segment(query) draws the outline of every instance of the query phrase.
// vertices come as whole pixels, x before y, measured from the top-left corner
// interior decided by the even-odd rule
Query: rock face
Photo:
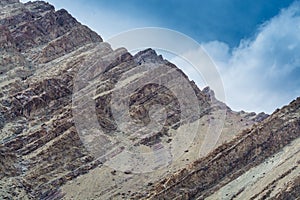
[[[298,182],[300,169],[299,162],[300,110],[300,97],[289,105],[274,113],[266,120],[250,129],[243,132],[230,142],[221,146],[204,158],[193,163],[188,167],[178,172],[171,177],[167,178],[154,186],[153,193],[147,198],[154,199],[171,199],[176,197],[182,199],[259,199],[279,199],[283,199],[287,192],[287,187],[290,187],[291,197],[297,198],[299,193]]]
[[[65,10],[55,10],[53,6],[42,1],[36,1],[23,4],[16,0],[0,1],[0,159],[0,199],[110,199],[151,198],[156,199],[173,197],[183,194],[182,198],[202,198],[214,195],[230,186],[238,176],[243,177],[244,172],[259,169],[271,157],[284,148],[295,144],[299,135],[299,99],[269,117],[263,113],[259,114],[233,111],[214,97],[214,92],[207,87],[201,90],[178,68],[150,48],[133,55],[123,48],[114,50],[93,31],[78,22]],[[256,195],[273,194],[269,197],[287,198],[291,195],[297,196],[299,177],[295,174],[299,169],[295,164],[289,165],[287,160],[286,164],[272,166],[279,167],[286,166],[282,172],[282,178],[266,186]],[[139,162],[133,165],[126,163],[126,150],[150,153],[154,160],[154,165],[148,173],[134,173],[138,166],[147,167],[148,159],[128,158]],[[137,86],[140,80],[151,76],[151,72],[159,80],[172,80],[179,77],[187,85],[171,83],[168,87],[152,82],[131,90],[127,88]],[[185,91],[192,91],[194,98],[192,106],[183,100],[193,98],[180,98],[176,92],[179,87]],[[95,115],[98,130],[102,131],[105,142],[93,134],[96,129],[92,124],[90,107]],[[124,123],[125,114],[116,110],[128,100],[128,115],[131,120],[129,124]],[[213,125],[218,122],[222,124],[218,137],[206,140],[206,133],[217,130]],[[148,126],[154,129],[160,127],[159,131],[148,133],[142,128]],[[99,159],[103,149],[112,151]],[[190,137],[189,133],[195,130],[190,128],[197,125],[196,134]],[[239,193],[233,190],[228,195],[242,195],[244,190]],[[277,190],[270,190],[274,185],[284,186]],[[262,175],[254,185],[266,177]],[[162,72],[160,66],[168,67]],[[132,91],[129,95],[123,91]],[[85,136],[81,131],[89,132]],[[207,156],[215,147],[219,147]],[[297,152],[291,156],[297,158]],[[99,149],[99,143],[104,147]],[[120,96],[113,96],[119,92]],[[166,161],[170,161],[165,168]],[[244,187],[248,186],[245,180]]]

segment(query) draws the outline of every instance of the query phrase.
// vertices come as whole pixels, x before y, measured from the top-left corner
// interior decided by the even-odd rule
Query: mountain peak
[[[0,25],[0,199],[128,199],[144,197],[173,198],[190,199],[215,195],[212,199],[218,199],[224,192],[231,191],[230,196],[252,194],[257,185],[266,185],[266,191],[257,191],[258,195],[271,194],[274,183],[278,183],[279,189],[275,191],[275,196],[282,187],[289,191],[288,184],[292,189],[296,184],[294,178],[299,170],[299,163],[294,162],[299,156],[299,141],[295,138],[299,137],[299,112],[300,99],[268,116],[263,113],[234,112],[223,103],[217,100],[212,90],[208,86],[201,91],[196,84],[175,65],[165,60],[152,49],[146,49],[133,56],[124,48],[114,50],[95,32],[80,23],[64,9],[57,10],[51,5],[42,1],[36,1],[22,4],[14,0],[1,0]],[[292,149],[291,154],[283,148]],[[238,191],[232,190],[237,185]],[[264,172],[263,166],[268,166]],[[235,179],[241,177],[237,183]]]
[[[150,48],[143,50],[139,52],[135,55],[134,54],[134,59],[140,64],[145,62],[160,63],[162,64],[165,63],[162,56],[160,55],[158,56],[155,50],[154,50]]]

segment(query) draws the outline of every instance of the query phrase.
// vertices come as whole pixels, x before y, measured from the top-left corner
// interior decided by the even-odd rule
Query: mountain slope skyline
[[[123,2],[119,1],[112,3],[108,1],[91,1],[87,3],[81,0],[67,1],[50,0],[49,2],[59,8],[65,8],[80,21],[92,28],[106,40],[121,32],[136,28],[153,27],[169,28],[183,33],[199,42],[215,62],[223,81],[226,97],[226,103],[235,110],[242,110],[260,112],[264,111],[270,114],[273,110],[289,103],[290,99],[296,98],[300,93],[300,83],[298,78],[300,75],[298,54],[300,43],[298,35],[300,22],[299,17],[300,6],[298,1],[262,1],[258,2],[250,1],[213,1],[206,3],[199,1],[188,1],[184,3],[177,1],[168,1],[164,2],[150,1],[141,4],[136,1]],[[200,77],[195,77],[189,64],[181,68],[202,88],[206,86],[202,84]],[[177,62],[177,66],[181,66],[183,62]],[[167,59],[172,60],[172,56]]]
[[[164,197],[200,198],[221,196],[229,199],[240,195],[252,198],[251,187],[256,189],[256,197],[283,197],[299,194],[299,124],[300,98],[296,99],[288,105],[274,111],[272,115],[233,111],[224,103],[217,100],[214,92],[208,87],[201,89],[176,66],[149,48],[132,55],[124,47],[115,49],[94,31],[79,22],[66,9],[57,9],[49,3],[39,1],[23,4],[16,0],[2,0],[0,4],[0,57],[0,191],[0,199],[134,199]],[[248,176],[256,173],[260,176]],[[267,187],[256,187],[262,184]]]

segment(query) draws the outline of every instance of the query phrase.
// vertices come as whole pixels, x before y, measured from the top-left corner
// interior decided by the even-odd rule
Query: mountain
[[[174,175],[156,184],[151,192],[151,199],[169,199],[181,197],[179,199],[283,199],[298,199],[300,192],[299,187],[300,167],[299,141],[300,131],[300,98],[297,98],[288,105],[275,112],[264,121],[256,125],[251,129],[243,131],[235,138],[231,141],[219,147],[206,157],[196,161],[186,168],[179,171]]]
[[[250,187],[257,189],[256,198],[266,194],[272,197],[285,198],[289,195],[297,196],[299,189],[299,170],[297,166],[299,127],[299,99],[270,115],[231,111],[229,107],[216,99],[212,90],[208,87],[201,90],[178,68],[151,49],[146,49],[133,55],[124,48],[114,49],[96,33],[80,23],[65,10],[57,10],[51,5],[42,1],[29,2],[24,4],[16,0],[2,0],[0,4],[0,126],[0,199],[108,199],[151,198],[155,199],[176,197],[180,195],[184,198],[204,198],[225,193],[225,199],[244,194],[247,200]],[[252,178],[246,173],[259,175]],[[239,176],[242,181],[237,183]]]

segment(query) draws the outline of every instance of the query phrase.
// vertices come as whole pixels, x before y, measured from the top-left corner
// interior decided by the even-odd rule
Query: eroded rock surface
[[[235,170],[247,170],[262,163],[271,155],[277,152],[297,137],[298,131],[296,122],[299,118],[298,101],[266,119],[268,115],[233,111],[214,97],[213,91],[208,88],[201,90],[178,68],[151,49],[147,49],[132,56],[125,48],[114,50],[94,32],[74,19],[66,10],[55,10],[53,6],[42,1],[36,1],[23,4],[16,0],[0,1],[0,159],[0,199],[123,199],[158,196],[172,191],[161,186],[160,180],[170,177],[176,188],[182,187],[177,180],[181,180],[181,174],[190,173],[214,159],[216,153],[212,153],[205,157],[210,151],[227,141],[228,143],[218,148],[216,152],[226,152],[230,145],[235,145],[239,141],[246,141],[245,148],[236,149],[237,153],[232,155],[236,162],[231,159],[221,160],[222,166],[214,164],[209,165],[220,173],[207,175],[208,185],[204,188],[194,188],[194,196],[209,196],[218,190],[209,189],[221,184],[214,178],[225,177],[226,173],[235,173]],[[119,106],[125,98],[129,99],[128,112],[132,121],[142,127],[149,125],[153,121],[152,116],[160,116],[150,111],[157,105],[158,113],[166,118],[160,131],[149,134],[143,134],[144,128],[135,130],[136,135],[121,129],[122,125],[114,119],[123,117],[122,113],[113,113],[111,104],[117,91],[125,91],[129,86],[133,86],[151,70],[155,72],[158,79],[168,78],[171,80],[179,76],[188,83],[185,89],[191,88],[195,96],[196,103],[187,107],[185,115],[175,89],[179,86],[171,83],[168,87],[158,84],[146,84],[136,89],[129,95],[116,99]],[[116,150],[101,159],[97,158],[98,152],[91,152],[93,143],[87,146],[79,130],[86,127],[79,126],[74,115],[74,98],[77,94],[85,94],[77,101],[86,102],[85,95],[93,99],[95,116],[101,130],[109,141],[115,141]],[[122,157],[125,149],[131,147],[137,151],[157,152],[164,147],[179,156],[163,168],[158,164],[158,169],[147,173],[134,173],[134,168],[115,169],[106,162],[113,158]],[[207,145],[201,150],[206,134],[214,130],[214,122],[221,122],[221,135],[208,141]],[[291,179],[290,185],[275,194],[283,196],[290,190],[297,190],[297,179]],[[191,125],[198,125],[197,133],[191,138],[177,136],[186,133]],[[90,114],[84,105],[80,111],[88,121]],[[76,84],[79,76],[83,76],[89,81]],[[264,133],[260,136],[255,133],[259,126]],[[190,140],[189,145],[178,148],[175,144],[185,144]],[[159,162],[164,162],[160,155],[154,154]],[[279,146],[273,147],[269,144],[274,140]],[[296,130],[290,135],[286,135],[286,130]],[[249,153],[249,157],[244,159],[241,155]],[[160,71],[160,66],[164,66],[169,69]],[[200,181],[194,178],[186,180],[195,182]],[[95,147],[100,144],[94,140]],[[178,176],[177,171],[184,169]],[[255,162],[248,164],[253,158]],[[243,132],[236,138],[238,132]],[[270,142],[266,139],[269,134]],[[259,141],[265,141],[262,145]],[[240,139],[244,137],[251,139]]]
[[[193,163],[190,166],[179,171],[177,173],[155,185],[152,193],[146,198],[155,199],[172,199],[174,198],[187,199],[284,199],[290,197],[298,197],[299,191],[298,182],[300,169],[299,164],[300,109],[300,97],[289,105],[284,107],[271,115],[271,116],[261,123],[248,130],[245,130],[230,142],[221,146],[208,155],[208,156]],[[287,187],[289,187],[291,194],[287,194]]]

